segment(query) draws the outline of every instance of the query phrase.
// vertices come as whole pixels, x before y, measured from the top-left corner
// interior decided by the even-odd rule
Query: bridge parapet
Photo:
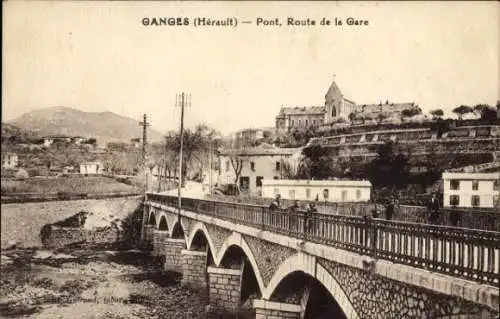
[[[440,226],[366,218],[355,216],[329,215],[318,212],[309,217],[303,212],[292,213],[284,211],[272,211],[264,206],[222,202],[188,198],[182,198],[182,208],[190,211],[274,232],[288,236],[343,249],[374,258],[379,258],[448,275],[495,286],[499,285],[500,243],[500,233],[496,232],[445,226]],[[177,207],[177,197],[154,194],[148,194],[147,199],[172,207]]]

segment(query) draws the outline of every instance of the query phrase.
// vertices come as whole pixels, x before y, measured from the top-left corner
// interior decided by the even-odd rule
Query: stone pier
[[[182,285],[194,288],[206,288],[207,284],[207,275],[206,270],[207,256],[207,252],[194,251],[183,249],[181,252],[183,277],[181,283]]]
[[[253,307],[255,310],[255,319],[279,319],[283,318],[290,319],[299,319],[301,316],[301,306],[294,304],[290,304],[286,303],[267,301],[269,300],[258,299],[260,300],[253,300]]]
[[[186,244],[184,239],[167,238],[164,239],[164,251],[165,257],[164,270],[168,271],[172,271],[181,272],[183,271],[182,261],[183,261],[181,252],[185,249]]]
[[[163,256],[164,254],[164,242],[165,238],[168,238],[170,232],[162,230],[155,230],[157,229],[153,230],[153,248],[152,255],[155,256]]]
[[[237,269],[232,269],[213,267],[208,267],[207,271],[209,275],[209,307],[210,311],[238,311],[240,306],[241,292],[241,283],[242,271]]]

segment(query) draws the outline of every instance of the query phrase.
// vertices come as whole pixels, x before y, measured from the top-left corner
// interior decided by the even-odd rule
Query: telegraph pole
[[[190,95],[188,95],[183,92],[183,93],[176,95],[176,106],[181,107],[181,112],[180,135],[180,143],[179,166],[179,172],[178,177],[179,175],[178,190],[178,205],[179,213],[180,215],[182,199],[181,194],[182,183],[183,179],[182,174],[183,150],[183,146],[184,124],[184,110],[185,106],[190,106]]]
[[[144,168],[145,178],[145,193],[147,192],[148,188],[148,175],[146,159],[147,157],[147,127],[151,125],[150,124],[147,120],[147,115],[143,113],[143,121],[138,124],[143,127],[142,149],[142,161],[141,166],[143,170]]]
[[[142,164],[145,168],[146,166],[146,162],[147,142],[147,127],[151,125],[150,124],[147,120],[147,116],[145,113],[143,116],[143,121],[138,124],[143,127],[143,131],[142,148]]]

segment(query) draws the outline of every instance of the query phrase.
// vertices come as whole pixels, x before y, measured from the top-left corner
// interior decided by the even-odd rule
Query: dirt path
[[[161,271],[161,265],[146,254],[138,251],[121,251],[91,250],[70,248],[56,251],[24,249],[20,250],[2,251],[0,289],[0,317],[12,318],[21,316],[29,318],[198,318],[204,318],[206,298],[204,293],[190,290],[180,286],[180,274]]]

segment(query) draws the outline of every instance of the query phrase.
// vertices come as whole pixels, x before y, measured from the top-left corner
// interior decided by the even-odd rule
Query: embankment
[[[105,211],[110,213],[119,218],[124,218],[128,215],[132,214],[138,207],[141,196],[133,196],[135,197],[115,198],[96,200],[80,200],[58,201],[31,203],[2,204],[0,209],[1,225],[1,248],[7,247],[10,243],[15,242],[22,247],[37,247],[42,246],[40,232],[43,226],[47,224],[52,224],[81,212]]]

